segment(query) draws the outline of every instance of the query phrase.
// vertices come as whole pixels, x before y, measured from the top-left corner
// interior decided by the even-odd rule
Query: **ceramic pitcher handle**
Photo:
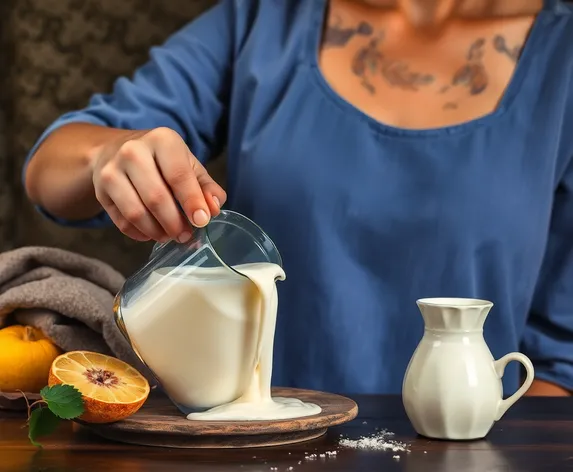
[[[504,373],[505,368],[509,362],[514,361],[520,362],[524,367],[526,371],[526,379],[519,389],[512,395],[508,398],[504,400],[500,400],[496,417],[497,422],[506,412],[518,400],[524,395],[531,385],[534,379],[534,368],[529,358],[523,354],[515,352],[506,355],[494,362],[494,366],[499,377],[502,378]]]

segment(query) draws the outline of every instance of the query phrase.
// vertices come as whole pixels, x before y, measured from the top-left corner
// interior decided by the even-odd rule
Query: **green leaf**
[[[42,447],[42,445],[36,441],[37,438],[48,435],[54,432],[59,424],[60,420],[49,408],[39,407],[32,411],[29,421],[29,427],[28,436],[32,444],[38,447]]]
[[[51,387],[44,387],[40,392],[41,396],[46,402],[49,409],[58,417],[64,419],[73,419],[79,417],[84,411],[84,405],[81,392],[71,385],[56,385]]]

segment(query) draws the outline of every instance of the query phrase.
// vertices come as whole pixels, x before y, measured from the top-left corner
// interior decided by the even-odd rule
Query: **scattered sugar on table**
[[[339,444],[344,447],[348,448],[366,450],[374,450],[398,452],[409,452],[408,444],[391,439],[395,434],[386,430],[382,430],[369,436],[363,436],[356,440],[353,440],[345,438],[340,440]]]
[[[335,458],[337,455],[337,451],[326,451],[325,453],[315,454],[306,455],[304,459],[309,461],[313,460],[320,459],[326,460],[328,458]]]

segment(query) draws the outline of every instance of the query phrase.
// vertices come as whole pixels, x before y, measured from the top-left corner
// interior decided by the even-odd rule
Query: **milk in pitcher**
[[[225,267],[163,267],[152,272],[146,282],[122,311],[123,319],[133,346],[154,372],[160,376],[159,380],[171,399],[180,405],[191,406],[197,410],[187,416],[192,420],[264,420],[293,418],[314,415],[321,411],[320,407],[291,398],[271,398],[272,359],[278,300],[276,282],[285,278],[284,270],[275,263],[252,263],[233,268],[245,277],[229,277],[229,269]]]

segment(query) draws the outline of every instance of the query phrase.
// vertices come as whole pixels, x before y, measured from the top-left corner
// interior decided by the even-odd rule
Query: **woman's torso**
[[[238,50],[233,73],[228,151],[228,205],[254,219],[272,236],[283,256],[287,280],[280,285],[280,309],[276,335],[274,383],[338,391],[398,393],[406,366],[424,329],[414,301],[422,297],[480,297],[496,303],[485,328],[486,339],[495,357],[518,349],[544,253],[554,191],[573,146],[564,126],[573,125],[572,102],[573,33],[567,12],[543,11],[536,20],[518,63],[513,55],[527,34],[532,19],[518,19],[507,25],[502,21],[466,35],[456,44],[450,35],[439,54],[428,57],[411,44],[402,59],[400,42],[379,33],[385,23],[399,29],[392,15],[379,19],[369,36],[359,17],[343,17],[342,29],[361,29],[361,33],[338,31],[320,53],[322,23],[327,20],[325,0],[309,2],[294,0],[282,2],[260,2],[250,17],[252,22]],[[388,42],[388,51],[376,43],[377,52],[363,52],[376,35]],[[517,381],[517,370],[508,369],[506,387],[513,388]],[[469,60],[468,38],[480,43]],[[496,36],[505,34],[506,53]],[[354,36],[341,48],[345,34]],[[371,68],[387,71],[375,77]]]

